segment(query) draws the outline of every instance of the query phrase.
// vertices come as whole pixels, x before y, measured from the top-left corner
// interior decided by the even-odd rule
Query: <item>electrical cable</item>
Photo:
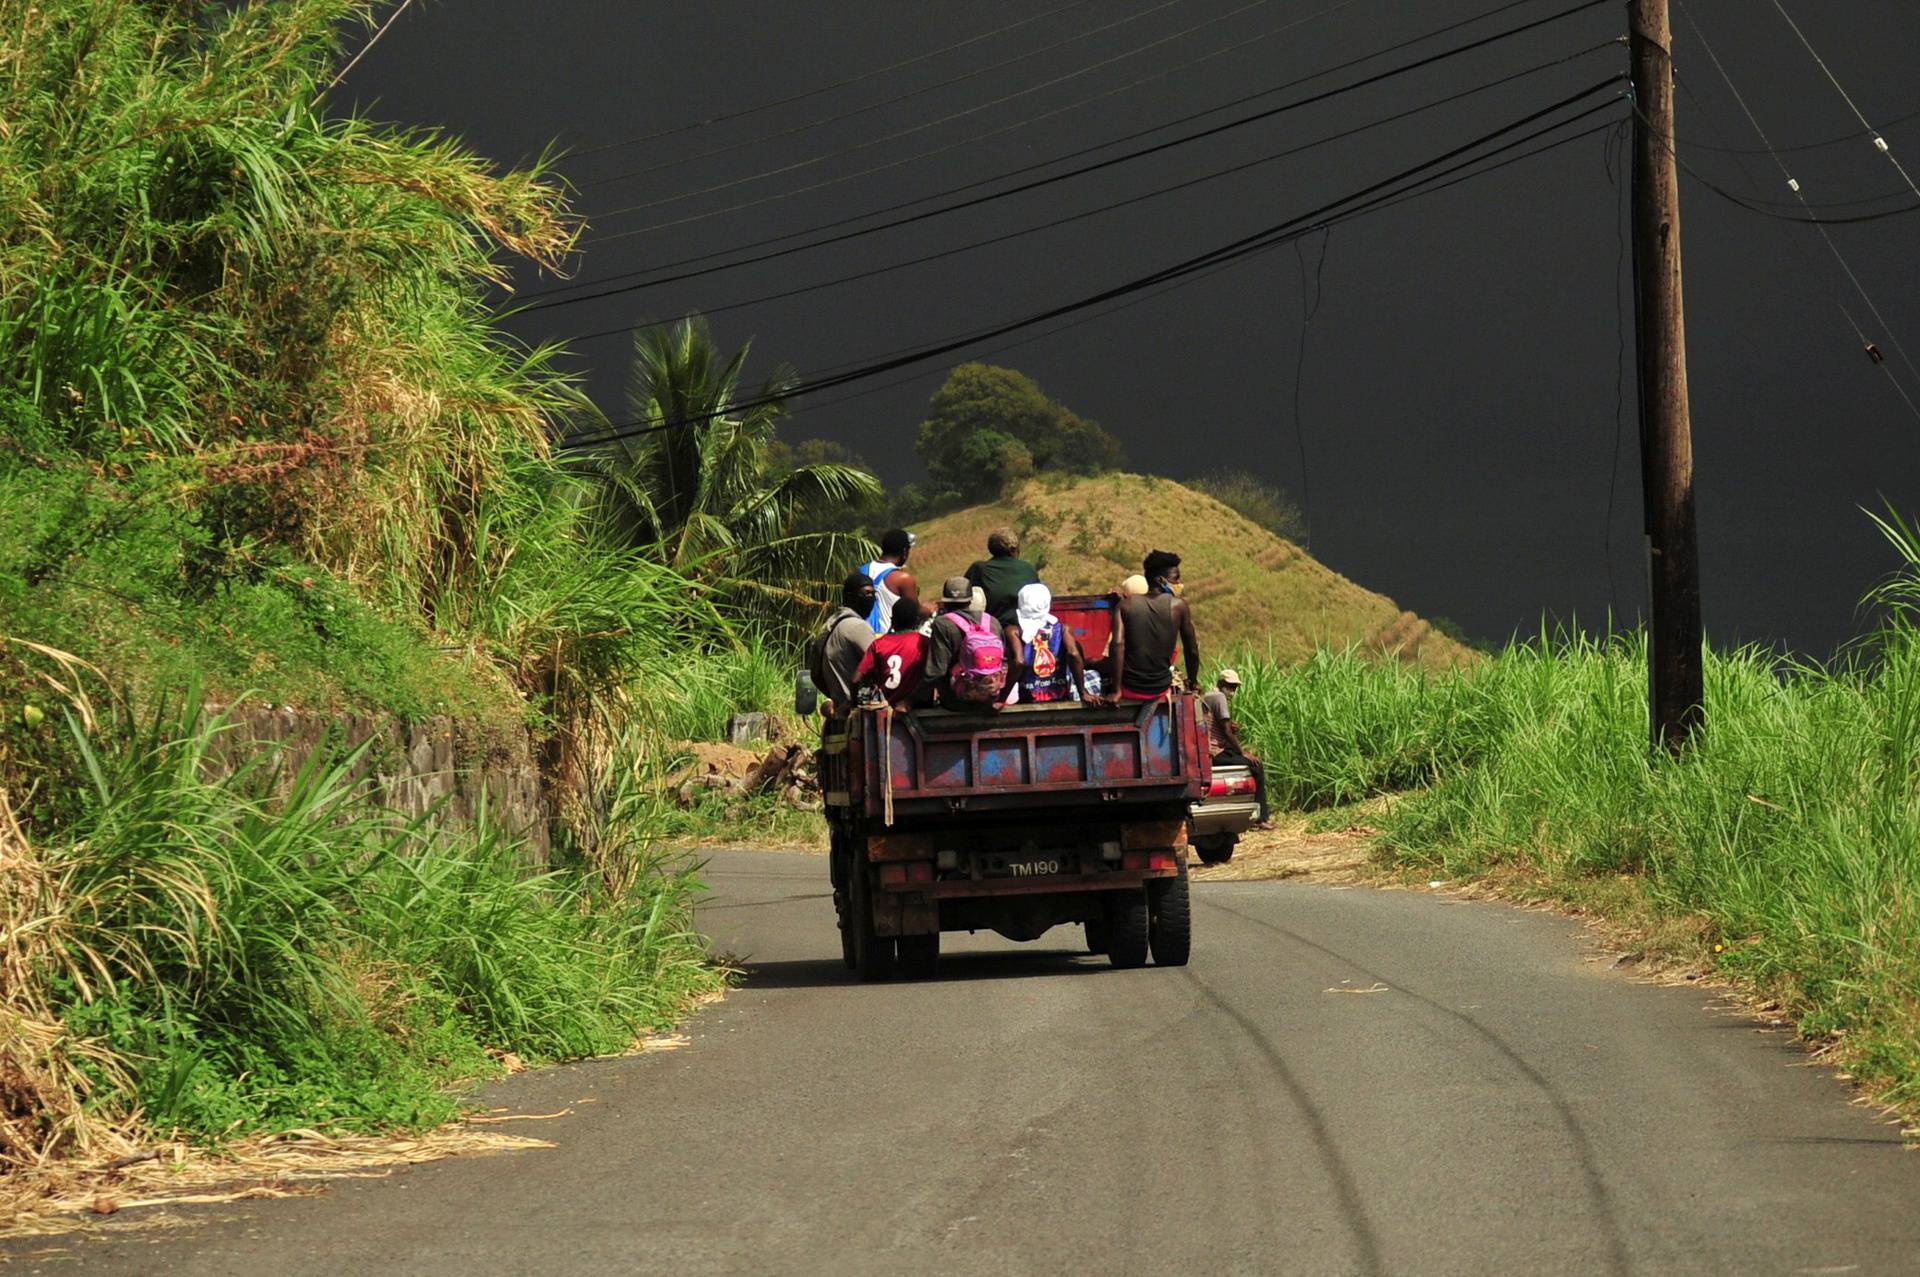
[[[1681,14],[1763,145],[1768,147],[1790,190],[1797,196],[1802,196],[1799,186],[1777,151],[1773,151],[1767,133],[1683,0],[1678,1]],[[1890,326],[1822,221],[1813,221],[1829,251],[1911,373],[1920,379],[1920,372],[1895,331]],[[1893,381],[1901,396],[1912,408],[1912,401],[1890,369],[1886,369],[1887,376]]]
[[[1616,326],[1614,431],[1606,510],[1603,526],[1603,559],[1609,584],[1610,628],[1620,613],[1617,582],[1611,551],[1611,537],[1615,514],[1620,453],[1624,430],[1624,368],[1626,360],[1626,333],[1629,326],[1622,283],[1626,270],[1628,229],[1632,214],[1618,173],[1630,162],[1626,154],[1632,127],[1631,121],[1624,120],[1612,126],[1603,151],[1603,169],[1614,192],[1616,241],[1616,258],[1614,274],[1614,293]]]
[[[1309,334],[1323,297],[1322,276],[1330,247],[1332,227],[1328,226],[1325,230],[1313,275],[1311,301],[1309,306],[1308,283],[1304,252],[1304,237],[1295,239],[1293,243],[1301,290],[1302,319],[1293,385],[1293,424],[1301,476],[1303,529],[1307,545],[1312,544],[1310,482],[1303,424],[1300,415],[1303,382]]]
[[[1456,159],[1462,154],[1592,94],[1625,77],[1615,76],[1458,148],[1314,210],[1130,282],[1107,292],[1009,324],[1005,323],[952,340],[959,345],[987,339],[1107,300],[1111,296],[1126,295],[1165,279],[1183,276],[1219,258],[1237,260],[1269,236],[1281,236],[1274,243],[1286,242],[1283,232],[1296,222],[1315,218],[1314,226],[1325,222],[1321,215],[1353,201],[1373,196],[1381,189],[1427,169]],[[932,357],[947,351],[927,351],[924,344],[899,348],[868,359],[829,367],[819,371],[807,385],[814,390],[836,382],[844,372],[863,369],[875,360],[903,365],[918,360],[895,358],[912,355]],[[1562,123],[1568,123],[1610,106],[1612,101],[1594,106]],[[1540,135],[1536,133],[1497,149],[1495,155]]]
[[[1067,3],[930,51],[821,86],[782,98],[642,135],[621,139],[572,152],[574,159],[710,127],[812,98],[930,60],[1059,14],[1083,7],[1094,0],[1072,0]]]
[[[1313,225],[1325,215],[1463,157],[1493,141],[1519,131],[1619,83],[1617,74],[1451,149],[1319,207],[1141,277],[962,338],[912,350],[841,373],[818,376],[789,389],[777,398],[786,399],[831,388],[944,355],[967,345],[1030,327],[1188,275],[1217,262],[1237,260],[1282,241],[1287,232],[1302,223]],[[724,413],[664,422],[633,421],[610,426],[605,434],[568,441],[568,446],[584,446],[612,441],[630,434],[673,428]],[[1617,91],[1613,97],[1502,145],[1495,153],[1519,146],[1608,108],[1622,97]],[[734,411],[757,405],[750,399],[725,410]]]
[[[1753,200],[1729,190],[1711,177],[1692,166],[1675,147],[1655,130],[1649,129],[1674,158],[1677,165],[1700,185],[1729,202],[1751,213],[1794,224],[1820,226],[1861,224],[1920,212],[1920,203],[1868,213],[1843,216],[1822,216],[1812,210],[1834,207],[1851,207],[1883,197],[1835,202],[1830,204],[1806,204],[1809,215],[1804,217],[1779,212],[1767,202]],[[1647,123],[1646,116],[1635,107],[1633,112],[1644,128]]]
[[[1416,188],[1314,224],[1296,233],[1303,236],[1416,200],[1621,126],[1617,122],[1609,122],[1510,156],[1479,168],[1470,167],[1488,157],[1461,165],[1446,181],[1425,180]],[[1017,338],[970,352],[973,358],[981,358],[1021,347],[1097,321],[1199,283],[1242,264],[1240,259],[1219,263],[1068,320]],[[926,370],[916,370],[855,392],[824,399],[808,406],[819,412],[913,382],[927,375]],[[1280,247],[1294,238],[1290,236],[1253,252],[1249,257]],[[886,352],[874,358],[883,358],[903,351]]]
[[[835,287],[966,253],[1104,214],[1244,172],[1423,113],[1563,65],[1600,50],[1614,47],[1615,41],[1607,41],[1580,52],[1484,82],[1433,101],[1232,166],[1030,226],[851,274],[703,309],[700,313],[710,316]],[[578,343],[631,332],[631,326],[618,326],[568,337],[569,342]],[[561,298],[524,308],[520,313],[542,310],[595,298]]]
[[[1274,1],[1249,0],[1224,14],[1039,83],[913,126],[763,171],[692,190],[596,214],[602,220],[683,201],[808,168],[932,129],[1078,78],[1143,53]],[[754,200],[643,228],[654,230],[720,215],[793,196],[877,172],[996,135],[993,131],[978,138],[969,138],[915,156]],[[1023,127],[1056,111],[1018,122],[1013,127]],[[1164,0],[1148,13],[1183,0]]]
[[[1920,189],[1880,134],[1868,120],[1780,1],[1772,0],[1773,6],[1838,93],[1864,129],[1873,135],[1874,148],[1889,160],[1916,198],[1920,200]]]
[[[737,260],[605,288],[565,300],[565,304],[623,294],[771,260],[935,218],[1161,153],[1345,94],[1487,46],[1608,1],[1584,0],[1579,4],[1545,18],[1371,75],[1359,80],[1211,126],[1201,130],[1015,185],[863,228]],[[543,297],[522,310],[531,311],[562,303]],[[1270,95],[1274,90],[1268,90],[1241,101]],[[1214,108],[1197,114],[1211,114],[1222,108]],[[614,276],[594,283],[610,284]],[[1278,88],[1293,88],[1304,80]]]
[[[1753,156],[1764,155],[1777,156],[1810,152],[1875,135],[1874,130],[1868,129],[1835,136],[1818,141],[1773,147],[1737,147],[1690,141],[1686,145],[1691,149],[1740,156]],[[1887,129],[1920,118],[1920,109],[1894,117],[1887,121]],[[1676,68],[1676,82],[1681,78]]]
[[[530,300],[598,287],[767,247],[891,214],[1062,164],[1282,92],[1421,43],[1533,2],[1529,0],[1505,0],[1492,8],[1387,47],[1270,88],[1062,154],[948,188],[815,225],[650,266],[586,280],[572,280],[522,294]],[[868,227],[819,241],[679,275],[641,282],[642,287],[755,263],[903,225],[915,219],[909,218]],[[622,232],[594,239],[596,244],[625,237],[633,232]],[[1019,192],[1011,190],[991,194],[988,199]]]
[[[758,144],[776,141],[903,102],[1030,59],[1138,20],[1185,0],[1164,0],[1157,4],[1131,15],[1063,38],[1054,42],[949,78],[928,84],[879,102],[869,104],[693,154],[598,178],[582,184],[584,190],[682,166]]]

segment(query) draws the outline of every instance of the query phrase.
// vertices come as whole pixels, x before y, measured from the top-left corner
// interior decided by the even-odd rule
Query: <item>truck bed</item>
[[[959,813],[1066,807],[1183,803],[1200,795],[1209,768],[1192,696],[1177,694],[1152,701],[1100,708],[1073,702],[1010,706],[998,712],[955,712],[936,709],[860,713],[847,741],[844,769],[848,806],[870,819],[885,824]],[[892,793],[890,823],[885,795]]]

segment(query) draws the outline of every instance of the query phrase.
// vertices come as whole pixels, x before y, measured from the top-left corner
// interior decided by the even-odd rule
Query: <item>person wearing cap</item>
[[[863,565],[860,570],[872,581],[875,589],[875,603],[867,619],[871,628],[877,633],[885,633],[894,618],[894,603],[903,598],[919,603],[918,581],[904,569],[916,539],[913,533],[901,528],[893,528],[885,532],[880,539],[880,557]]]
[[[1031,562],[1019,557],[1020,541],[1017,533],[1009,526],[992,531],[987,538],[988,558],[974,562],[965,572],[966,581],[984,590],[986,610],[1002,626],[1014,624],[1019,590],[1040,580],[1037,570]]]
[[[1211,750],[1217,755],[1228,753],[1239,754],[1243,752],[1238,727],[1232,718],[1231,699],[1240,689],[1241,679],[1235,670],[1229,668],[1221,670],[1214,687],[1200,697],[1201,706],[1205,712]]]
[[[1245,765],[1255,781],[1255,794],[1262,822],[1266,817],[1266,790],[1263,764],[1245,751],[1238,725],[1232,716],[1231,700],[1240,690],[1243,681],[1232,667],[1220,670],[1215,687],[1200,696],[1214,762]]]
[[[965,631],[958,625],[940,622],[940,616],[956,613],[967,613],[969,619],[977,622],[983,609],[976,589],[966,576],[953,576],[945,580],[938,602],[938,613],[928,629],[923,681],[943,706],[954,707],[948,694],[949,680],[965,639]]]
[[[872,608],[875,594],[873,582],[864,572],[855,571],[843,580],[840,606],[830,615],[809,646],[809,674],[815,685],[828,700],[834,717],[844,717],[855,703],[854,675],[863,655],[876,636],[866,619]]]

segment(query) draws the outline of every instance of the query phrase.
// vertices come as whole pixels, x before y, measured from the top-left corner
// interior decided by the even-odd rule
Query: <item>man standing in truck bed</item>
[[[1170,552],[1153,550],[1144,558],[1143,572],[1149,587],[1146,596],[1123,595],[1115,611],[1116,623],[1112,649],[1119,682],[1119,696],[1124,701],[1153,700],[1165,694],[1173,685],[1172,660],[1176,643],[1183,655],[1186,691],[1199,691],[1200,655],[1190,609],[1180,596],[1180,557]]]

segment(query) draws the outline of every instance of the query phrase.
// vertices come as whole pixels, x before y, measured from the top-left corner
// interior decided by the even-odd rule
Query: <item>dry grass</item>
[[[321,1191],[329,1180],[385,1177],[395,1168],[460,1156],[554,1147],[550,1141],[454,1123],[419,1135],[403,1137],[363,1136],[332,1137],[316,1131],[295,1131],[243,1141],[215,1155],[182,1143],[159,1143],[114,1157],[55,1162],[0,1179],[0,1239],[58,1235],[92,1227],[100,1218],[138,1210],[140,1226],[155,1227],[174,1222],[165,1208],[301,1195]]]
[[[985,537],[996,527],[1010,524],[1021,531],[1027,557],[1044,556],[1043,576],[1056,593],[1104,592],[1135,571],[1147,549],[1161,548],[1179,552],[1205,655],[1211,658],[1242,649],[1271,653],[1284,664],[1303,659],[1318,647],[1362,646],[1428,668],[1447,668],[1470,661],[1472,654],[1390,600],[1353,583],[1213,498],[1170,480],[1121,473],[1061,482],[1043,478],[1027,482],[1003,500],[950,513],[920,526],[911,566],[924,589],[985,556]]]

